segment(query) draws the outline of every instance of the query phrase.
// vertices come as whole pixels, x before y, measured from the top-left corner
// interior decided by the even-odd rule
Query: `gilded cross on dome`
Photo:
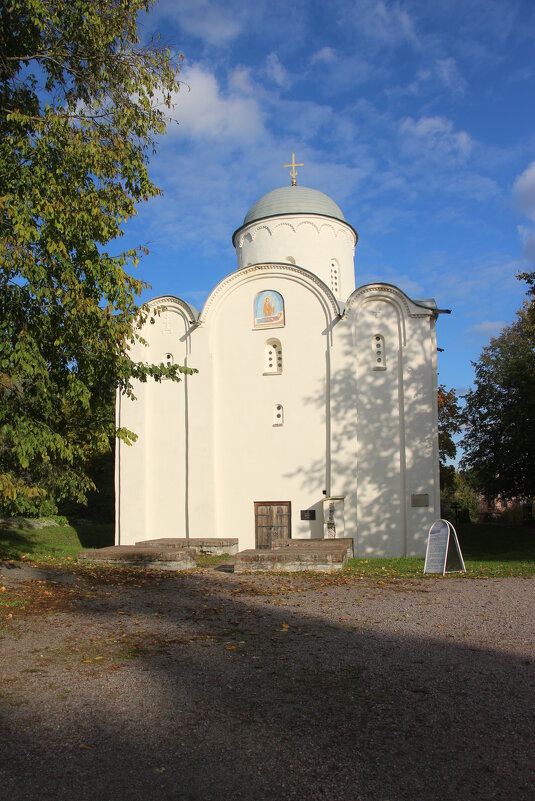
[[[292,186],[296,186],[297,171],[296,167],[300,166],[304,166],[304,163],[295,163],[295,153],[292,152],[292,160],[291,164],[285,164],[284,167],[287,168],[291,168],[290,175],[292,179]]]

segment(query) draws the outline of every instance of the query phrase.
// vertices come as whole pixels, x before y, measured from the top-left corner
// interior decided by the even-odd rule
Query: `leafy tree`
[[[529,285],[528,294],[535,298],[535,271],[530,272],[524,272],[517,275],[518,280],[523,280]]]
[[[109,245],[122,234],[122,224],[136,213],[136,205],[160,193],[148,176],[147,162],[157,135],[165,131],[165,106],[178,86],[178,60],[157,44],[141,47],[137,30],[137,15],[150,10],[153,0],[5,0],[0,11],[0,343],[0,513],[32,513],[52,509],[56,501],[67,498],[83,501],[92,484],[86,469],[89,460],[108,449],[111,436],[117,433],[129,443],[135,437],[131,432],[114,430],[113,400],[116,389],[132,395],[132,379],[177,377],[186,368],[136,364],[129,358],[128,347],[139,335],[139,323],[148,314],[135,301],[145,284],[128,273],[141,254],[137,249],[114,254]]]
[[[448,465],[446,461],[456,459],[457,448],[454,436],[461,432],[461,413],[458,396],[453,388],[449,390],[443,385],[439,385],[437,395],[438,411],[439,453],[441,490],[452,489],[454,485],[455,469],[454,465]]]
[[[480,497],[473,485],[473,479],[470,473],[460,470],[456,470],[452,465],[451,479],[441,493],[441,500],[443,509],[443,513],[454,516],[460,522],[468,522],[465,516],[467,514],[470,522],[478,522],[481,512]]]
[[[513,323],[503,329],[499,336],[492,339],[475,364],[475,388],[468,393],[463,414],[464,436],[461,444],[465,453],[460,465],[471,471],[477,486],[489,498],[499,497],[508,498],[516,497],[529,498],[535,494],[535,301],[526,301]]]

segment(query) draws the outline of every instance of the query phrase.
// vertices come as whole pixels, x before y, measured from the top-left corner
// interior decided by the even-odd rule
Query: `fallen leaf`
[[[80,743],[79,746],[80,749],[85,750],[92,750],[93,748],[93,746],[88,745],[84,743]]]

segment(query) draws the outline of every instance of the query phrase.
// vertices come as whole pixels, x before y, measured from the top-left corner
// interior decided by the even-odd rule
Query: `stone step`
[[[333,572],[341,570],[347,556],[347,547],[329,549],[322,547],[315,549],[310,547],[300,548],[296,547],[275,549],[271,550],[250,549],[239,552],[234,559],[234,573],[255,572],[298,572],[307,570],[325,572]]]
[[[80,552],[77,559],[79,563],[84,562],[93,562],[101,564],[112,564],[118,566],[135,566],[154,569],[175,571],[184,570],[196,567],[196,551],[192,549],[146,546],[139,546],[112,546],[99,549],[90,549]]]
[[[171,548],[179,549],[182,548],[188,548],[200,553],[218,555],[225,553],[231,554],[237,554],[239,547],[239,542],[238,538],[203,538],[170,538],[161,538],[135,542],[136,547],[148,547]]]
[[[352,538],[322,539],[286,539],[274,538],[272,541],[272,549],[278,549],[286,547],[292,548],[319,549],[339,549],[346,550],[348,558],[352,558],[354,554]]]

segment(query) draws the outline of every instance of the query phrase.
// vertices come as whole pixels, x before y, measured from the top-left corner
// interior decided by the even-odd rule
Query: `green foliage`
[[[107,525],[79,525],[74,526],[64,525],[37,529],[19,528],[0,528],[0,559],[8,559],[18,561],[65,563],[76,561],[77,554],[86,548],[103,547],[114,544],[114,535],[113,524]]]
[[[94,485],[86,470],[87,462],[110,448],[110,438],[117,434],[130,443],[136,436],[129,431],[115,431],[113,405],[116,390],[132,395],[132,379],[171,377],[177,381],[184,367],[133,363],[128,354],[129,345],[139,338],[139,326],[148,313],[138,307],[135,299],[146,285],[127,271],[139,261],[139,249],[113,255],[107,246],[122,234],[123,224],[136,213],[136,205],[160,193],[148,176],[147,161],[157,135],[165,132],[165,108],[178,85],[178,60],[157,44],[143,48],[138,41],[136,21],[138,13],[150,10],[153,0],[6,0],[0,11],[0,266],[0,514],[36,514],[53,509],[57,501],[69,499],[82,503]]]
[[[460,465],[469,470],[478,487],[488,498],[529,498],[535,494],[535,301],[525,303],[512,324],[504,328],[500,335],[492,339],[475,364],[475,388],[466,395],[466,406],[463,412],[464,436],[461,442],[465,454]]]
[[[519,280],[523,280],[527,283],[529,288],[528,291],[528,295],[535,297],[535,271],[530,272],[525,272],[521,273],[516,276]]]
[[[461,410],[459,404],[459,400],[454,389],[448,390],[444,385],[440,385],[437,392],[438,412],[439,452],[440,464],[445,466],[447,459],[455,459],[457,451],[454,435],[459,434],[461,430]]]
[[[462,471],[457,471],[453,470],[451,485],[447,486],[441,493],[441,498],[442,504],[450,509],[453,509],[453,504],[457,504],[457,507],[460,512],[468,511],[470,521],[474,523],[479,520],[481,509],[478,494],[473,485],[473,481],[470,475]]]
[[[439,385],[437,393],[438,416],[439,456],[441,497],[454,492],[455,468],[452,464],[446,462],[456,458],[457,448],[454,436],[461,432],[461,411],[458,398],[454,389],[449,390],[443,385]]]

